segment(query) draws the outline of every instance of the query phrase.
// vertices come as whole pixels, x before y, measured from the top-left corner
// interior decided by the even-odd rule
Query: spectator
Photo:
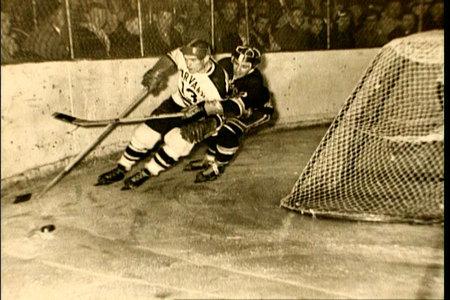
[[[107,11],[106,7],[99,3],[94,3],[87,8],[87,12],[83,16],[86,21],[75,25],[74,28],[74,53],[76,58],[105,58],[109,57],[110,47],[110,41],[108,36],[103,29],[107,21]]]
[[[23,32],[27,34],[33,30],[35,25],[34,22],[33,11],[33,7],[29,0],[10,0],[6,1],[2,0],[1,3],[1,10],[9,14],[10,21],[11,25],[11,28],[18,32]],[[20,43],[18,43],[19,47],[20,49]],[[17,43],[17,38],[15,38],[15,39]]]
[[[250,29],[250,45],[254,46],[255,48],[259,49],[263,52],[270,51],[271,47],[270,30],[271,32],[270,25],[270,19],[268,15],[257,15],[256,18],[255,24],[253,29]]]
[[[269,19],[269,24],[271,29],[273,29],[276,23],[282,15],[283,14],[283,10],[279,2],[274,0],[259,0],[256,4],[251,14],[253,22],[256,23],[259,16],[263,15],[268,17]]]
[[[182,39],[180,34],[174,27],[174,18],[173,11],[172,7],[166,5],[159,8],[156,14],[156,18],[155,22],[144,29],[143,35],[144,47],[144,51],[145,55],[153,55],[158,56],[168,52],[172,49],[176,48],[182,45]]]
[[[119,23],[125,24],[126,21],[130,19],[133,14],[136,15],[137,13],[137,9],[138,8],[134,9],[134,1],[131,2],[127,0],[110,0],[109,10],[112,14],[116,16],[118,24]]]
[[[320,15],[321,11],[320,3],[319,2],[323,0],[314,1],[316,6],[312,6],[312,5],[311,1],[305,0],[292,0],[288,1],[282,0],[282,1],[285,5],[281,6],[282,10],[280,15],[277,20],[275,28],[280,28],[289,23],[290,13],[290,12],[294,6],[295,7],[299,8],[304,12],[308,12],[309,15],[318,14]],[[326,9],[326,6],[321,6]],[[325,3],[321,3],[325,5],[327,4]]]
[[[291,0],[290,7],[299,7],[301,10],[306,11],[310,11],[311,9],[310,5],[310,1],[306,0]]]
[[[444,4],[443,0],[439,0],[433,2],[424,17],[423,30],[444,29]]]
[[[313,16],[311,16],[310,23],[310,31],[311,33],[309,45],[309,49],[314,50],[327,49],[326,30],[324,19],[320,16],[316,15]]]
[[[335,22],[341,13],[342,12],[346,10],[346,7],[343,1],[341,0],[336,0],[338,1],[334,1],[334,5],[331,9],[331,15],[332,23]]]
[[[25,55],[30,55],[33,60],[37,58],[48,61],[63,60],[70,59],[69,37],[66,22],[65,10],[63,6],[56,1],[55,7],[51,7],[52,12],[50,12],[46,19],[39,25],[39,27],[32,32],[25,41],[22,48]]]
[[[11,17],[7,12],[1,11],[1,63],[4,64],[11,63],[15,62],[15,54],[19,51],[19,47],[17,43],[14,36],[11,31]]]
[[[416,16],[416,20],[418,20],[418,31],[422,31],[424,26],[424,24],[423,19],[426,18],[427,12],[429,12],[429,8],[431,7],[431,2],[429,2],[433,0],[414,0],[410,5],[410,9]]]
[[[391,40],[397,38],[406,36],[416,32],[417,30],[417,24],[415,15],[411,12],[403,14],[402,19],[401,25],[394,29],[388,36],[389,40]]]
[[[237,31],[235,32],[231,32],[223,38],[222,43],[225,47],[221,46],[223,50],[218,50],[218,52],[231,52],[230,50],[230,46],[233,45],[250,45],[250,44],[247,38],[247,23],[245,18],[242,18],[237,21]]]
[[[247,22],[245,18],[240,18],[240,19],[238,23],[238,33],[239,39],[236,44],[237,45],[243,45],[248,46],[250,45],[250,41],[248,37],[247,36]]]
[[[315,15],[320,17],[324,20],[327,16],[327,2],[323,0],[310,0],[311,8],[311,15]]]
[[[357,2],[355,2],[348,7],[348,9],[352,15],[352,18],[354,22],[354,26],[355,32],[356,32],[362,28],[364,19],[364,8],[362,4]]]
[[[203,11],[202,9],[204,5],[200,6],[199,0],[194,0],[190,2],[183,14],[180,15],[181,20],[174,26],[181,34],[184,45],[195,39],[199,39],[207,41],[211,40],[211,26],[209,16],[209,12]]]
[[[304,14],[302,9],[298,7],[294,7],[290,9],[289,22],[278,30],[274,35],[274,39],[277,46],[279,46],[281,51],[298,51],[310,49],[311,34],[310,30],[309,17]]]
[[[381,34],[381,30],[378,28],[379,14],[376,10],[370,10],[366,13],[366,17],[362,27],[355,35],[355,41],[356,47],[361,48],[371,48],[380,47],[384,45],[383,40]]]
[[[388,42],[389,40],[388,36],[394,29],[401,25],[401,21],[400,18],[402,14],[402,5],[400,1],[396,0],[391,0],[393,1],[388,2],[385,8],[381,13],[381,17],[378,23],[378,27],[381,31],[381,37],[384,44]]]
[[[275,25],[275,28],[278,29],[284,26],[289,23],[289,18],[290,12],[289,8],[284,8],[283,10],[283,14],[281,16],[277,21]]]
[[[354,25],[353,21],[352,16],[349,11],[342,10],[337,14],[337,18],[333,26],[331,32],[330,43],[332,49],[351,49],[355,47],[354,29]]]
[[[257,29],[251,28],[248,24],[246,18],[240,18],[238,24],[238,36],[229,36],[230,39],[228,43],[232,43],[233,40],[236,45],[242,45],[246,46],[255,45],[260,45],[263,47],[261,49],[265,51],[275,51],[272,49],[273,43],[273,37],[270,29],[269,18],[263,15],[258,17]]]
[[[106,20],[105,24],[102,29],[108,35],[109,35],[114,32],[117,28],[119,24],[119,19],[117,15],[113,13],[108,9],[106,9]]]
[[[233,52],[236,47],[236,42],[239,38],[238,31],[239,21],[238,23],[239,17],[239,3],[235,0],[229,0],[224,2],[222,7],[220,10],[220,16],[217,20],[216,34],[217,40],[217,45],[216,47],[218,52],[222,53],[226,52],[227,53]]]
[[[387,0],[370,0],[372,1],[368,1],[367,5],[368,9],[374,10],[378,12],[379,16],[381,16],[381,14],[385,7]],[[418,1],[423,1],[421,0],[420,0]]]
[[[128,16],[128,19],[123,22],[119,23],[115,31],[109,35],[110,43],[111,43],[110,56],[114,58],[128,58],[139,57],[141,56],[140,43],[140,34],[138,17]]]
[[[312,10],[311,9],[305,0],[292,0],[287,3],[283,0],[283,5],[281,8],[281,13],[277,20],[274,24],[275,24],[275,28],[278,29],[289,23],[291,11],[294,7],[301,9],[303,12],[308,11]],[[272,12],[268,12],[266,13],[270,13]]]

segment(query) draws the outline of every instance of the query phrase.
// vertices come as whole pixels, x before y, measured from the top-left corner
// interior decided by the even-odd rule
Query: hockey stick
[[[183,112],[155,115],[139,118],[133,118],[135,119],[127,118],[103,119],[95,120],[91,120],[87,119],[79,118],[66,114],[58,112],[55,112],[52,116],[57,119],[61,121],[82,127],[93,127],[106,126],[112,123],[118,124],[131,124],[144,122],[148,120],[161,119],[171,118],[184,117],[185,115]]]
[[[40,198],[42,196],[62,179],[66,175],[72,170],[74,166],[80,162],[83,159],[99,144],[114,130],[117,125],[114,121],[108,125],[96,140],[91,143],[86,149],[81,152],[74,158],[72,162],[67,165],[52,181],[48,183],[42,191],[36,195],[36,198]],[[143,89],[134,99],[134,101],[119,115],[118,119],[124,118],[128,115],[142,102],[148,97],[149,93],[147,89]],[[17,196],[14,203],[17,203],[27,201],[32,197],[32,193],[28,193]]]

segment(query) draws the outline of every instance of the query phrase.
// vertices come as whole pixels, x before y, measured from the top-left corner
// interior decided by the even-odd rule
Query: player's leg
[[[225,171],[225,167],[229,164],[234,157],[237,152],[239,148],[241,139],[244,133],[241,128],[232,124],[225,124],[219,131],[216,140],[216,144],[208,150],[210,154],[214,153],[215,160],[209,163],[208,167],[202,171],[197,174],[195,181],[196,183],[208,181],[212,181],[216,179]]]
[[[156,119],[158,120],[150,120],[138,126],[134,132],[133,136],[130,141],[118,162],[117,166],[113,169],[107,172],[102,174],[98,177],[98,181],[96,185],[107,185],[122,180],[127,172],[138,162],[148,156],[148,155],[159,143],[163,135],[175,126],[177,126],[180,121],[174,120]],[[166,113],[179,112],[182,108],[175,103],[171,98],[170,98],[161,103],[162,104],[151,113],[154,114],[162,114]]]
[[[161,172],[166,170],[176,164],[180,158],[189,155],[195,144],[195,143],[187,141],[182,137],[181,130],[178,126],[169,131],[164,137],[164,144],[157,151],[143,169],[125,180],[123,190],[133,189],[138,187],[148,180],[152,176],[158,176]]]
[[[194,171],[206,169],[211,163],[215,161],[215,157],[217,152],[217,134],[213,136],[212,136],[206,140],[206,144],[208,145],[208,148],[203,158],[195,160],[190,161],[189,163],[185,165],[183,171]]]
[[[123,189],[130,189],[138,187],[152,176],[156,176],[161,172],[175,165],[181,157],[187,156],[191,151],[196,143],[200,142],[217,132],[221,125],[221,119],[214,117],[208,117],[194,122],[187,120],[179,122],[178,126],[170,130],[164,137],[164,143],[154,155],[150,161],[146,164],[144,169],[125,180],[125,184]]]

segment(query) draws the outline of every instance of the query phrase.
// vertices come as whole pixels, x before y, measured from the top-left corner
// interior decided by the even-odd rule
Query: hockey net
[[[288,196],[281,200],[281,206],[298,212],[320,216],[369,221],[428,223],[443,222],[444,200],[444,118],[443,114],[444,96],[444,31],[429,31],[394,40],[384,46],[374,59],[326,133]]]

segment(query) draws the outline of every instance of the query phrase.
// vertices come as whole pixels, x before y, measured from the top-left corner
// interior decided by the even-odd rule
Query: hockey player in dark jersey
[[[195,117],[191,118],[189,107],[197,107],[197,103],[214,99],[222,99],[226,96],[228,89],[228,80],[226,71],[212,59],[210,47],[207,42],[200,40],[195,40],[185,46],[175,49],[159,59],[157,63],[143,76],[142,84],[148,88],[149,92],[156,93],[166,86],[169,75],[173,74],[178,70],[179,75],[177,91],[164,101],[153,111],[151,115],[186,111],[186,118],[149,120],[137,127],[132,138],[115,168],[99,176],[96,185],[106,185],[122,180],[135,164],[153,152],[153,156],[142,170],[125,179],[123,190],[132,189],[141,185],[151,177],[155,176],[174,165],[180,158],[188,155],[196,143],[208,135],[214,133],[221,123],[221,118],[212,115],[201,120]]]
[[[230,81],[229,93],[224,101],[217,101],[218,108],[212,112],[224,116],[224,124],[215,135],[211,136],[207,141],[209,147],[204,159],[195,160],[186,165],[184,171],[201,170],[197,175],[195,182],[202,182],[215,180],[224,172],[225,166],[229,164],[238,150],[243,136],[250,129],[258,126],[270,120],[274,110],[273,106],[271,102],[270,93],[264,83],[262,74],[256,67],[261,63],[261,54],[257,49],[252,47],[238,46],[231,56],[220,60],[219,63],[227,71]],[[190,109],[202,111],[207,115],[209,114],[202,108],[203,102]]]

